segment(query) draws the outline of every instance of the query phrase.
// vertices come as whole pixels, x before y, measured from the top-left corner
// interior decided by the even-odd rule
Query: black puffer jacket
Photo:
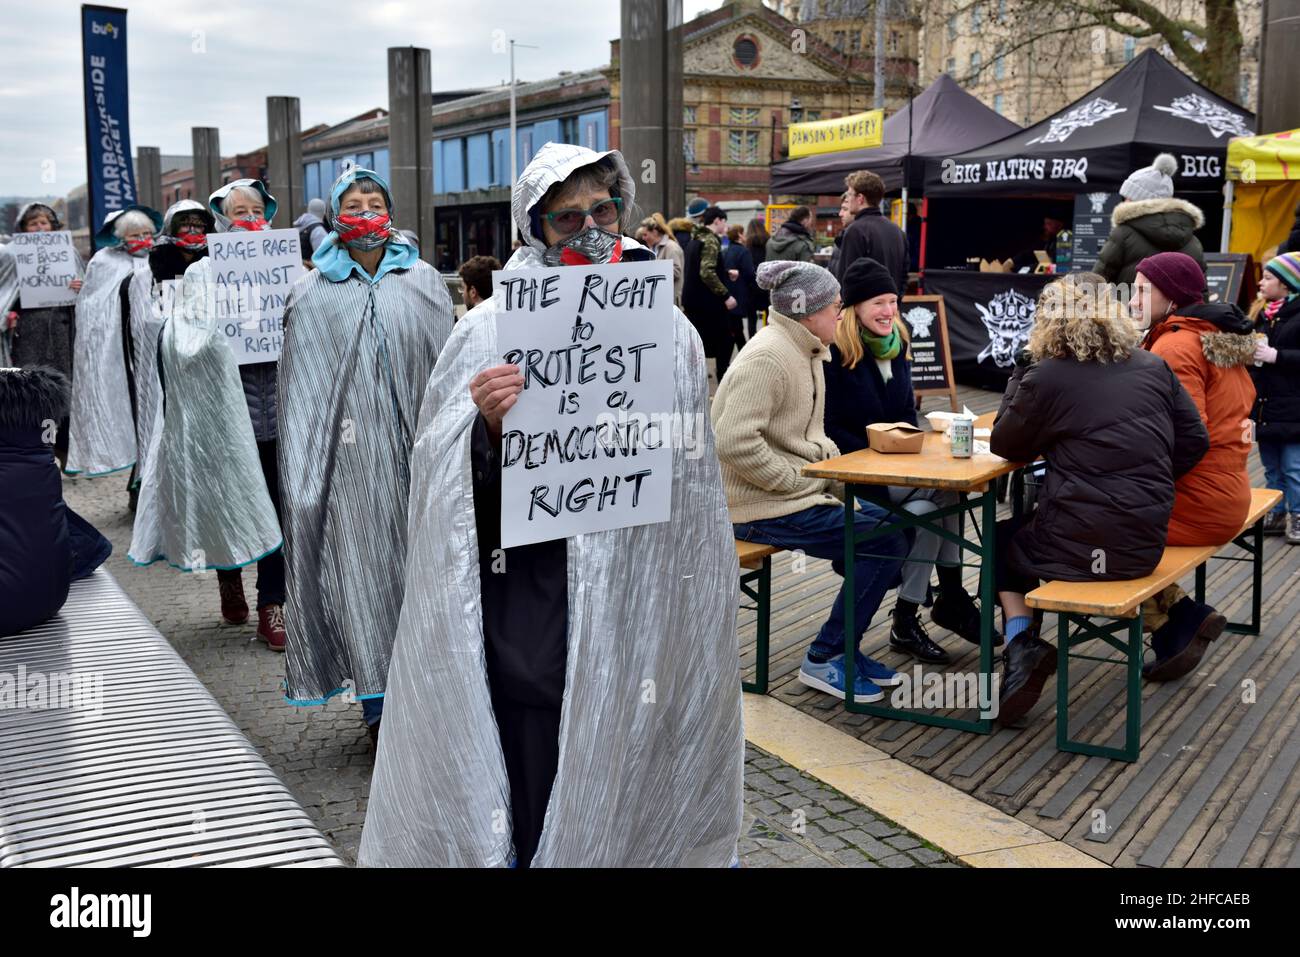
[[[1258,396],[1251,416],[1257,424],[1256,438],[1269,441],[1291,443],[1300,442],[1300,295],[1283,304],[1271,323],[1260,314],[1255,330],[1267,335],[1269,345],[1278,350],[1277,362],[1250,368]]]
[[[1175,495],[1174,480],[1192,468],[1209,447],[1208,434],[1192,401],[1164,359],[1137,349],[1123,362],[1105,363],[1052,359],[1017,369],[1008,384],[990,439],[993,453],[1023,463],[1044,455],[1049,466],[1036,515],[1010,544],[1011,564],[1023,573],[1047,580],[1125,580],[1148,575],[1162,556]]]
[[[1122,202],[1116,206],[1112,214],[1112,229],[1099,255],[1097,270],[1109,283],[1133,284],[1138,263],[1149,256],[1166,251],[1182,252],[1192,257],[1204,270],[1203,247],[1194,232],[1204,226],[1204,216],[1201,210],[1190,202],[1173,197]]]

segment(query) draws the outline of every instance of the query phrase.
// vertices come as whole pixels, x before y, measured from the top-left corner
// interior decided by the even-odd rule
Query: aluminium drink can
[[[966,458],[972,457],[973,449],[973,441],[974,423],[972,419],[963,417],[953,419],[950,428],[950,437],[951,453],[953,457]]]

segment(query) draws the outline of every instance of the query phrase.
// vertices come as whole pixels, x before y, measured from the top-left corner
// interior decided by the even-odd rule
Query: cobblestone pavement
[[[64,478],[66,502],[110,538],[115,550],[105,566],[173,646],[292,791],[345,860],[354,864],[364,819],[373,757],[359,706],[336,700],[320,708],[294,708],[283,701],[284,658],[255,640],[256,614],[242,627],[222,623],[215,574],[186,574],[160,563],[141,569],[127,559],[133,517],[128,508],[124,474],[95,478]],[[745,826],[740,848],[744,866],[957,867],[945,854],[767,753],[747,746],[745,782]],[[251,609],[255,603],[255,571],[244,571],[245,592]]]

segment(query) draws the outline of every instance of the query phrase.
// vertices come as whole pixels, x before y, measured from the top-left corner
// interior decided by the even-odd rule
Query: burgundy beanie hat
[[[1206,283],[1204,272],[1194,258],[1182,252],[1162,252],[1145,258],[1138,263],[1136,271],[1144,276],[1178,308],[1203,302]]]

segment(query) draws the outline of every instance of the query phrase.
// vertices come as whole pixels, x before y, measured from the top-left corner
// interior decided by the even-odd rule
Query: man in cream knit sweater
[[[757,282],[772,295],[768,323],[744,348],[721,382],[711,410],[723,482],[737,539],[775,545],[834,561],[839,573],[844,552],[843,487],[828,480],[805,478],[800,472],[804,465],[839,455],[838,447],[824,434],[824,366],[841,308],[838,283],[828,271],[811,263],[769,260],[758,267]],[[896,532],[859,544],[855,564],[855,646],[861,639],[884,596],[895,580],[907,547],[901,533]],[[799,677],[804,684],[843,699],[845,695],[845,595],[842,587],[827,619],[806,655]],[[858,651],[855,663],[854,701],[873,702],[885,697],[880,687],[899,683],[898,673]],[[880,506],[863,503],[855,518],[860,532],[892,520]]]

